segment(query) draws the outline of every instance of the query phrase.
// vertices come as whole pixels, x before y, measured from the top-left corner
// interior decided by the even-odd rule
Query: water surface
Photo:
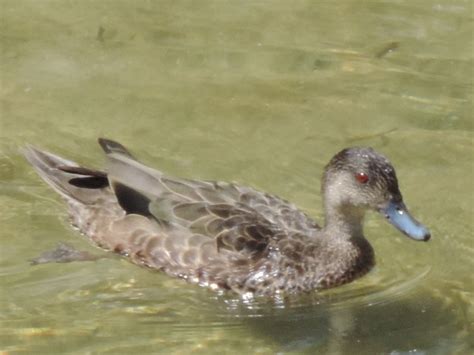
[[[473,350],[474,294],[473,266],[473,152],[472,126],[473,10],[471,1],[340,1],[336,2],[308,1],[36,1],[0,0],[0,43],[1,99],[0,115],[0,308],[0,351],[7,353],[190,353],[311,353],[464,354]],[[323,168],[332,155],[347,145],[371,145],[388,156],[396,167],[404,197],[414,215],[430,227],[433,237],[429,243],[415,243],[397,232],[378,215],[368,215],[365,233],[376,251],[377,266],[369,275],[351,284],[330,291],[278,299],[240,299],[231,295],[219,296],[207,290],[135,266],[117,257],[88,262],[30,266],[28,260],[64,241],[92,253],[101,254],[68,225],[63,202],[34,173],[18,151],[23,144],[32,143],[97,168],[105,161],[96,142],[98,135],[120,140],[145,162],[171,174],[196,178],[238,181],[289,199],[320,221],[323,215],[318,183]]]

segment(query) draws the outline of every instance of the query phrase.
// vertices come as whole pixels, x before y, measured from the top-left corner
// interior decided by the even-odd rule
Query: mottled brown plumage
[[[323,189],[325,200],[326,224],[323,228],[292,204],[280,198],[250,188],[230,183],[189,180],[169,177],[140,163],[120,144],[106,139],[99,139],[100,143],[109,158],[106,172],[84,168],[73,162],[31,147],[25,148],[25,155],[43,179],[65,198],[74,225],[96,245],[127,257],[134,263],[156,269],[215,290],[231,290],[238,293],[273,295],[280,292],[297,292],[328,288],[347,283],[368,272],[374,264],[374,252],[362,233],[362,223],[365,210],[370,208],[383,210],[390,201],[402,202],[394,170],[386,159],[369,148],[353,148],[345,150],[336,155],[326,168]],[[366,171],[371,181],[363,186],[353,178],[353,174]],[[415,239],[427,240],[430,234],[424,229],[416,235]],[[408,235],[417,234],[410,230],[401,230]]]

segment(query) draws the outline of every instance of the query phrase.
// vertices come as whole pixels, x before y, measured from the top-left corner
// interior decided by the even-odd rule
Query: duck
[[[370,147],[352,147],[341,150],[325,166],[321,181],[325,223],[320,225],[306,213],[285,199],[240,184],[215,181],[204,181],[173,177],[142,164],[121,143],[100,137],[99,142],[108,159],[105,169],[98,170],[81,166],[75,162],[29,145],[22,151],[41,178],[66,201],[71,223],[94,245],[125,257],[135,264],[160,271],[219,292],[229,292],[244,295],[277,295],[317,291],[346,284],[367,274],[375,265],[374,249],[363,234],[363,223],[366,212],[372,210],[379,212],[402,233],[416,241],[429,241],[431,234],[427,228],[411,216],[402,198],[395,170],[387,158]]]

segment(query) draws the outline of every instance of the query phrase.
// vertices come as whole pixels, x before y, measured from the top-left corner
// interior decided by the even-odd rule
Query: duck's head
[[[386,217],[389,222],[410,238],[420,241],[427,241],[431,238],[429,230],[410,215],[403,201],[402,195],[399,189],[395,170],[387,158],[370,148],[356,147],[344,149],[333,157],[325,169],[323,180],[323,191],[325,202],[325,207],[327,212],[326,223],[330,223],[333,213],[341,218],[353,219],[358,217],[362,218],[366,209],[376,210]]]

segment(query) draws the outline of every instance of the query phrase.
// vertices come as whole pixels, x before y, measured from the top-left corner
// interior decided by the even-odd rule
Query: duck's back
[[[84,168],[51,154],[32,149],[26,155],[46,181],[64,196],[69,204],[73,223],[98,246],[127,256],[135,263],[162,270],[170,274],[215,288],[229,288],[239,292],[259,292],[255,288],[274,287],[276,273],[281,267],[282,259],[281,246],[301,243],[319,228],[316,223],[290,203],[278,198],[249,188],[227,183],[187,180],[170,178],[137,162],[122,146],[103,141],[102,145],[109,156],[108,174]]]

